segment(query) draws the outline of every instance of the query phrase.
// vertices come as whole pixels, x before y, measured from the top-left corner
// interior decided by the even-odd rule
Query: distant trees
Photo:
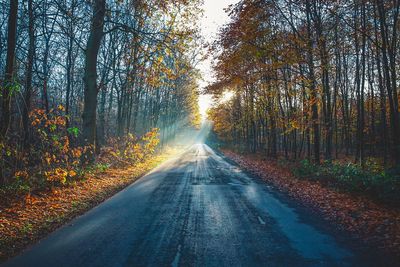
[[[363,164],[366,157],[377,156],[400,163],[399,137],[399,97],[397,91],[399,83],[398,74],[399,10],[400,0],[374,1],[364,0],[342,1],[243,0],[229,10],[233,21],[221,30],[219,38],[212,48],[215,53],[217,78],[216,83],[208,87],[207,91],[218,98],[228,89],[236,94],[230,102],[214,106],[209,115],[216,121],[215,128],[222,138],[234,135],[234,144],[251,151],[264,151],[275,158],[278,152],[288,158],[308,157],[319,163],[322,157],[327,160],[342,155],[353,155],[355,160]],[[221,129],[220,124],[226,125]],[[231,132],[228,136],[227,129]]]
[[[139,136],[154,128],[159,128],[163,143],[173,137],[182,126],[199,123],[197,103],[198,91],[196,80],[198,75],[194,67],[198,58],[196,54],[197,31],[195,21],[199,13],[197,1],[175,0],[168,1],[150,0],[125,1],[41,0],[0,0],[0,56],[1,108],[0,112],[1,128],[0,154],[3,182],[22,166],[22,156],[29,152],[31,143],[35,141],[31,134],[38,126],[32,127],[32,114],[53,114],[55,109],[63,120],[59,127],[65,127],[65,131],[57,131],[56,137],[63,132],[74,140],[70,147],[81,145],[94,147],[98,151],[110,138],[123,137],[132,134]]]

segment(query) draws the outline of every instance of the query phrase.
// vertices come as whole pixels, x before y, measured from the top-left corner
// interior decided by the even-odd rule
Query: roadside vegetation
[[[99,170],[103,171],[112,166],[125,165],[135,165],[151,157],[159,143],[159,129],[155,128],[139,138],[130,133],[122,138],[113,138],[108,141],[108,145],[101,148],[99,153],[94,160],[90,160],[95,152],[91,146],[77,146],[77,139],[79,135],[78,128],[66,128],[67,117],[63,114],[66,110],[60,105],[55,109],[51,109],[47,114],[45,110],[37,109],[31,112],[30,117],[32,130],[30,138],[31,142],[28,148],[19,149],[18,145],[14,146],[2,146],[0,152],[4,175],[11,177],[10,182],[0,187],[0,194],[3,199],[8,197],[13,198],[18,195],[29,195],[52,188],[67,185],[83,179],[86,175]]]
[[[306,180],[318,181],[323,184],[339,189],[339,190],[357,194],[361,194],[382,203],[388,204],[394,207],[400,207],[400,172],[396,169],[384,169],[381,164],[371,160],[366,160],[364,167],[354,163],[346,163],[331,161],[326,161],[320,164],[316,164],[306,159],[295,165],[293,172],[296,176]]]

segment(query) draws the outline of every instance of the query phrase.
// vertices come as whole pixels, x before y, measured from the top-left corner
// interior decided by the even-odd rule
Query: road
[[[325,229],[321,223],[312,219],[312,214],[298,208],[278,195],[269,187],[225,160],[204,143],[192,146],[184,153],[166,162],[141,179],[103,203],[50,235],[17,257],[7,262],[4,266],[191,266],[363,266],[367,266],[347,244]]]

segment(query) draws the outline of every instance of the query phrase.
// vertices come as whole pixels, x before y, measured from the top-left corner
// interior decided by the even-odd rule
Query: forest
[[[233,6],[229,10],[232,21],[221,30],[211,49],[215,56],[216,82],[207,88],[207,92],[221,98],[227,90],[235,93],[232,99],[213,108],[209,116],[214,120],[217,133],[227,142],[233,142],[242,149],[250,151],[264,151],[273,158],[282,153],[287,159],[308,158],[317,163],[344,156],[351,156],[356,163],[365,164],[367,157],[380,157],[384,164],[398,164],[400,160],[398,73],[399,59],[399,1],[336,1],[248,0]]]
[[[64,183],[69,179],[73,179],[103,153],[111,152],[114,157],[136,160],[153,151],[158,142],[165,143],[184,126],[198,124],[199,118],[197,101],[198,97],[197,72],[194,66],[199,59],[197,31],[194,21],[198,13],[196,1],[179,0],[163,1],[113,1],[53,0],[37,1],[33,0],[23,1],[0,1],[0,72],[1,96],[0,185],[17,183],[35,187],[48,183],[53,184]]]
[[[229,7],[231,21],[220,30],[219,35],[210,48],[213,55],[216,80],[205,89],[218,100],[208,113],[218,137],[229,147],[234,147],[237,151],[263,154],[270,158],[286,160],[299,163],[294,167],[297,174],[323,181],[329,180],[346,190],[365,193],[371,197],[398,203],[400,150],[399,103],[398,85],[399,81],[399,13],[400,1],[299,1],[285,0],[269,1],[245,0]],[[227,101],[226,96],[229,92],[233,96]]]

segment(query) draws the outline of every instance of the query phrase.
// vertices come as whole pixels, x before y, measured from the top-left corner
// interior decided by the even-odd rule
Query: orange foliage
[[[102,149],[102,153],[100,158],[108,162],[134,163],[141,162],[154,153],[159,142],[159,128],[153,128],[153,129],[139,138],[132,134],[131,133],[126,136],[122,138],[111,138],[109,141],[109,146]]]
[[[82,147],[76,145],[78,142],[79,129],[75,127],[67,128],[67,119],[64,107],[60,104],[56,109],[52,109],[47,113],[42,109],[34,109],[29,115],[30,119],[31,131],[30,142],[28,147],[23,148],[11,142],[0,142],[0,159],[2,163],[2,174],[9,177],[8,184],[15,185],[15,189],[21,193],[45,186],[50,186],[61,185],[78,178],[84,174],[90,162],[87,160],[94,151],[91,146]],[[99,164],[110,165],[115,162],[132,163],[142,162],[154,153],[159,142],[159,129],[155,128],[150,131],[141,137],[137,137],[131,134],[122,138],[110,139],[110,146],[103,148],[100,157],[99,156],[94,164]]]
[[[63,106],[59,105],[57,109],[53,109],[47,114],[43,109],[36,109],[31,112],[30,115],[32,130],[35,139],[34,146],[31,148],[30,155],[35,156],[42,161],[38,162],[34,162],[38,169],[32,173],[43,177],[46,181],[52,184],[62,184],[66,183],[68,179],[76,176],[79,169],[83,167],[82,155],[87,155],[87,152],[91,151],[91,147],[72,147],[71,142],[74,137],[68,134],[68,130],[66,127],[67,118],[63,114],[65,110]]]

